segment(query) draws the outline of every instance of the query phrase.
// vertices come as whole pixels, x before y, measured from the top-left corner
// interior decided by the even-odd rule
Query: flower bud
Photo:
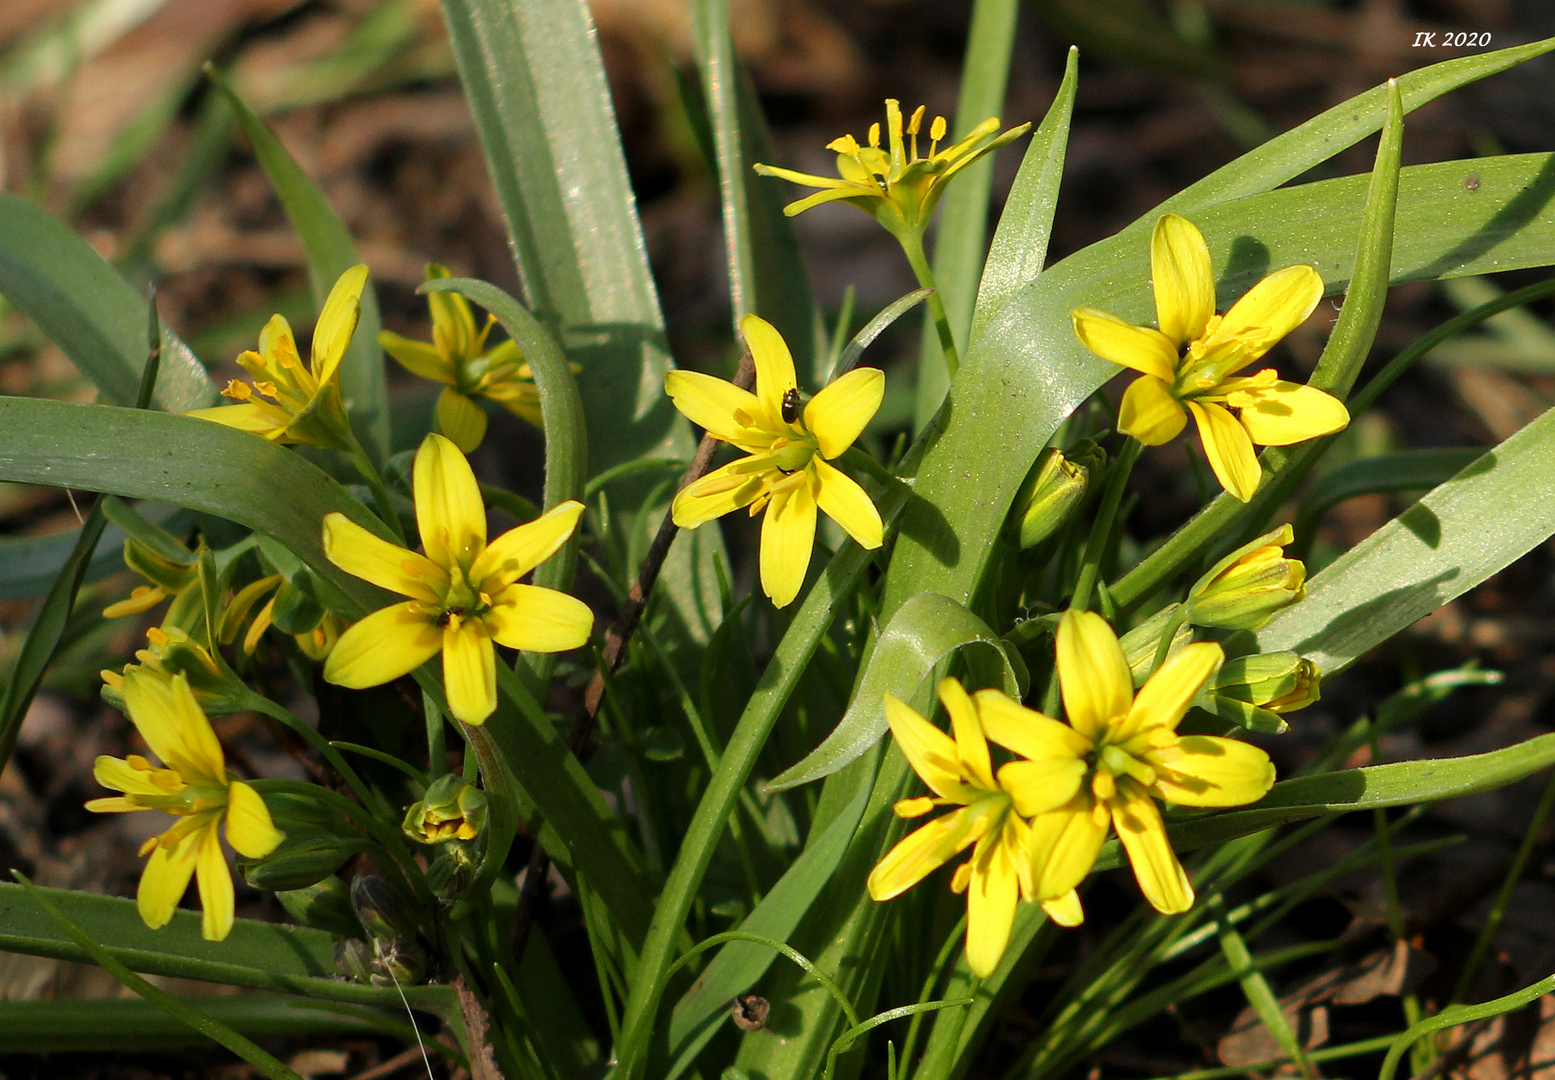
[[[360,926],[351,906],[348,886],[338,876],[330,875],[315,884],[297,889],[276,891],[276,897],[292,917],[302,924],[342,937],[349,937],[360,932]]]
[[[434,895],[443,900],[456,900],[473,884],[479,864],[466,845],[455,842],[444,845],[442,851],[431,863],[427,872],[428,885]]]
[[[1300,709],[1319,699],[1321,676],[1316,664],[1291,651],[1239,657],[1224,664],[1205,690],[1200,705],[1219,717],[1255,731],[1282,733],[1288,726],[1279,714]]]
[[[286,841],[264,859],[255,861],[240,858],[237,863],[245,879],[256,888],[269,891],[291,891],[313,886],[336,872],[350,857],[369,846],[360,841],[344,843],[331,835],[320,833],[300,835],[289,832]]]
[[[370,983],[372,975],[373,951],[362,939],[351,938],[336,942],[333,948],[334,958],[338,970],[344,975],[362,983]]]
[[[452,773],[440,778],[429,787],[423,799],[409,806],[402,824],[403,832],[424,845],[454,840],[471,840],[480,834],[487,820],[487,800],[484,792]]]
[[[1013,517],[1018,526],[1018,542],[1021,549],[1033,547],[1056,532],[1078,507],[1086,492],[1091,471],[1105,462],[1105,453],[1092,440],[1084,440],[1066,454],[1054,448],[1045,449],[1015,499]]]
[[[419,984],[426,976],[426,952],[414,939],[403,937],[398,938],[378,937],[373,940],[374,958],[371,963],[370,981],[373,985],[382,986],[398,985],[402,986]]]
[[[371,875],[359,875],[353,881],[351,887],[351,905],[363,928],[374,938],[396,938],[411,932],[416,924],[397,892],[382,878]]]
[[[106,671],[100,672],[105,684],[101,692],[103,697],[116,707],[123,709],[122,676],[137,667],[168,680],[181,673],[185,676],[197,702],[211,715],[223,715],[248,709],[254,696],[224,662],[178,626],[165,622],[162,627],[151,627],[146,632],[148,647],[135,652],[138,664],[125,665],[122,675]]]
[[[1175,624],[1172,642],[1167,654],[1168,658],[1193,641],[1191,626],[1179,617],[1182,605],[1174,603],[1169,605],[1123,635],[1119,641],[1130,669],[1131,678],[1135,689],[1140,688],[1148,678],[1162,636]]]
[[[1285,558],[1282,549],[1294,539],[1291,526],[1286,524],[1237,549],[1218,562],[1191,588],[1187,602],[1190,622],[1196,625],[1251,630],[1261,628],[1275,612],[1304,597],[1305,567],[1299,560]]]

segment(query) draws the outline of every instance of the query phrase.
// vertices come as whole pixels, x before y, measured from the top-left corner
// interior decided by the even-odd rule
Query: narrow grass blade
[[[0,1002],[0,1053],[56,1053],[131,1052],[185,1046],[204,1041],[197,1030],[151,1003],[138,998],[123,999],[12,1001]],[[374,1036],[383,1032],[383,1024],[368,1017],[338,1014],[307,1006],[306,999],[272,994],[208,995],[184,1000],[212,1020],[251,1039],[315,1037]]]
[[[905,313],[930,295],[931,290],[919,289],[908,293],[894,301],[883,309],[860,330],[839,353],[836,364],[826,381],[830,382],[853,368],[859,361],[863,352],[876,338]]]
[[[205,71],[229,106],[304,246],[314,301],[320,308],[339,275],[361,261],[347,229],[316,182],[304,172],[267,124],[247,106],[220,72],[209,64]],[[358,439],[379,465],[389,454],[389,430],[384,361],[376,339],[381,325],[375,293],[370,282],[361,295],[360,321],[340,368],[340,392],[349,409]]]

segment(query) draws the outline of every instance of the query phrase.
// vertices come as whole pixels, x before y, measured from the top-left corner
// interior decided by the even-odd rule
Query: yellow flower
[[[1115,827],[1146,899],[1162,914],[1179,914],[1193,906],[1194,892],[1171,846],[1155,799],[1190,807],[1239,806],[1262,798],[1274,781],[1274,767],[1263,750],[1230,738],[1178,735],[1175,729],[1190,704],[1223,663],[1223,651],[1217,643],[1192,643],[1168,659],[1135,695],[1125,656],[1110,626],[1097,614],[1070,610],[1062,616],[1057,634],[1057,669],[1068,725],[1023,708],[1025,740],[1007,744],[1031,763],[1013,765],[1006,787],[1040,780],[1043,799],[1055,805],[1031,820],[1029,849],[1036,896],[1043,898],[1066,896],[1089,874],[1110,826]]]
[[[746,506],[752,516],[765,510],[761,536],[760,567],[763,590],[780,608],[793,601],[803,582],[813,547],[817,507],[829,515],[862,547],[873,550],[883,543],[883,525],[877,509],[860,485],[826,462],[848,450],[878,409],[884,393],[884,374],[877,369],[859,368],[842,375],[801,407],[791,352],[776,329],[759,317],[747,314],[740,327],[756,367],[754,394],[713,376],[680,370],[668,372],[664,386],[678,409],[715,439],[730,443],[750,455],[715,470],[680,490],[672,505],[674,524],[689,529]]]
[[[274,592],[254,617],[242,641],[242,649],[245,654],[253,655],[264,633],[274,624],[275,608],[292,586],[283,575],[275,574],[256,580],[237,592],[221,617],[218,636],[222,644],[229,644],[236,639],[238,631],[260,599]],[[312,660],[323,660],[329,653],[345,628],[343,620],[335,612],[323,610],[313,626],[291,635],[301,651]]]
[[[129,597],[106,607],[102,613],[106,619],[144,612],[157,605],[165,598],[178,596],[198,580],[198,554],[185,552],[186,558],[173,558],[130,536],[124,541],[123,558],[126,566],[151,582],[150,586],[135,586]]]
[[[791,217],[821,203],[842,200],[866,210],[894,234],[923,233],[947,182],[959,171],[1028,131],[1029,123],[998,133],[999,119],[992,116],[976,126],[966,137],[942,149],[938,146],[948,129],[944,117],[936,117],[930,126],[928,156],[920,156],[918,141],[926,108],[919,106],[904,125],[898,100],[886,99],[888,147],[880,147],[881,128],[878,123],[871,126],[868,146],[861,146],[852,135],[841,136],[826,147],[837,153],[838,178],[825,177],[762,164],[755,165],[756,172],[822,190],[787,205],[783,212]]]
[[[221,394],[240,403],[236,405],[195,410],[189,414],[255,433],[281,444],[303,444],[349,451],[353,439],[338,385],[339,366],[355,332],[360,312],[360,297],[369,274],[366,265],[357,265],[341,275],[328,296],[315,326],[309,367],[303,367],[291,328],[284,316],[274,314],[261,332],[259,352],[247,351],[237,361],[255,379],[252,384],[231,380]]]
[[[479,330],[467,299],[458,293],[434,292],[428,294],[432,323],[432,340],[429,344],[386,331],[379,333],[379,344],[405,368],[424,379],[446,384],[435,407],[439,428],[467,454],[483,440],[487,425],[486,415],[473,398],[484,398],[500,405],[538,428],[542,423],[538,392],[531,370],[514,341],[508,339],[488,349],[485,342],[496,320],[491,315]],[[432,262],[426,266],[427,281],[451,276],[446,267]]]
[[[1215,314],[1215,283],[1208,248],[1199,230],[1180,215],[1166,214],[1156,224],[1151,239],[1151,270],[1159,329],[1134,325],[1094,308],[1078,308],[1072,314],[1073,327],[1085,346],[1102,358],[1143,373],[1127,389],[1119,413],[1119,429],[1147,445],[1163,445],[1181,432],[1191,412],[1212,468],[1226,491],[1245,503],[1250,500],[1262,478],[1253,445],[1285,446],[1341,430],[1349,421],[1343,403],[1319,389],[1278,379],[1273,368],[1234,378],[1306,319],[1323,295],[1322,279],[1311,266],[1290,266],[1265,277],[1222,315]]]
[[[274,826],[261,796],[248,784],[229,778],[220,744],[182,674],[169,679],[133,669],[123,678],[127,714],[148,746],[166,766],[158,768],[138,754],[121,759],[102,755],[95,760],[94,775],[99,783],[124,795],[90,800],[85,807],[94,812],[160,810],[178,818],[170,829],[144,843],[139,854],[151,856],[142,874],[137,897],[138,910],[146,925],[154,929],[167,925],[192,876],[196,875],[202,908],[202,936],[208,940],[224,940],[234,921],[234,886],[216,831],[224,823],[228,842],[243,856],[257,859],[269,855],[285,838]]]
[[[462,453],[445,437],[430,433],[417,451],[413,473],[413,493],[418,527],[425,554],[414,553],[382,539],[336,512],[323,518],[323,544],[327,557],[343,570],[410,599],[370,614],[342,633],[324,665],[326,680],[352,689],[381,685],[412,671],[441,651],[448,706],[461,722],[479,725],[496,709],[494,642],[530,652],[557,652],[577,648],[588,640],[594,616],[583,602],[558,591],[518,581],[554,553],[571,537],[584,506],[575,500],[562,503],[537,520],[510,530],[487,544],[485,511],[474,474]]]
[[[872,871],[866,884],[872,898],[881,902],[897,896],[975,843],[971,859],[957,868],[950,887],[968,896],[967,962],[979,978],[992,974],[1007,946],[1019,897],[1035,898],[1032,865],[1027,855],[1028,827],[1022,816],[1059,805],[1041,795],[1042,779],[1029,768],[1032,762],[1011,762],[993,771],[987,738],[1016,751],[1033,740],[1021,729],[1025,710],[998,691],[983,690],[971,698],[954,678],[941,681],[937,693],[951,721],[952,739],[892,695],[885,695],[885,709],[894,739],[913,768],[935,795],[899,800],[894,811],[901,818],[918,818],[937,806],[958,806],[955,810],[928,823],[901,840]],[[1061,896],[1043,907],[1061,916],[1074,899]],[[1056,772],[1080,770],[1061,764]]]
[[[1263,627],[1276,612],[1305,598],[1305,566],[1300,560],[1285,557],[1282,549],[1293,541],[1293,528],[1284,524],[1228,554],[1208,570],[1190,590],[1187,602],[1187,620],[1194,625],[1253,630]]]

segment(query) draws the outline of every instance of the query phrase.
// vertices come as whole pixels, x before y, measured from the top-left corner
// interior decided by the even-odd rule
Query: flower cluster
[[[1171,846],[1156,799],[1188,808],[1239,806],[1262,798],[1274,781],[1274,768],[1263,750],[1230,738],[1178,734],[1176,728],[1189,707],[1221,667],[1224,653],[1215,642],[1191,643],[1166,661],[1135,693],[1124,651],[1107,623],[1094,613],[1069,611],[1061,619],[1057,635],[1057,671],[1067,724],[1021,705],[996,689],[969,695],[952,679],[940,684],[940,698],[951,718],[954,741],[889,695],[885,702],[891,730],[904,754],[935,796],[902,800],[895,808],[899,817],[919,817],[940,804],[960,807],[907,836],[874,868],[867,885],[876,900],[894,897],[974,843],[973,857],[954,874],[951,888],[968,892],[967,960],[975,974],[992,974],[1008,942],[1019,898],[1038,903],[1055,923],[1074,926],[1084,919],[1076,888],[1090,872],[1109,831],[1116,830],[1146,899],[1163,914],[1181,913],[1193,905],[1193,889]],[[1018,755],[994,771],[986,739]]]
[[[1323,282],[1312,266],[1289,266],[1262,279],[1223,315],[1216,315],[1215,281],[1208,248],[1200,231],[1183,217],[1167,213],[1157,222],[1151,237],[1150,260],[1158,328],[1134,325],[1100,310],[1083,306],[1072,313],[1074,330],[1085,346],[1102,358],[1141,373],[1125,393],[1119,412],[1119,429],[1147,445],[1162,445],[1179,435],[1191,413],[1213,471],[1227,492],[1243,502],[1250,501],[1262,478],[1253,445],[1284,446],[1340,431],[1350,419],[1342,402],[1316,388],[1279,379],[1271,367],[1241,378],[1236,374],[1263,357],[1269,349],[1307,319],[1323,295]]]

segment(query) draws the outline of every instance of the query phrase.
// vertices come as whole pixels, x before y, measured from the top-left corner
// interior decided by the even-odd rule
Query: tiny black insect
[[[785,392],[781,405],[781,417],[785,423],[795,423],[799,418],[799,404],[800,396],[797,388],[790,388]]]
[[[453,607],[442,612],[437,618],[436,623],[439,627],[445,627],[449,626],[454,616],[463,616],[465,609],[461,607]]]

